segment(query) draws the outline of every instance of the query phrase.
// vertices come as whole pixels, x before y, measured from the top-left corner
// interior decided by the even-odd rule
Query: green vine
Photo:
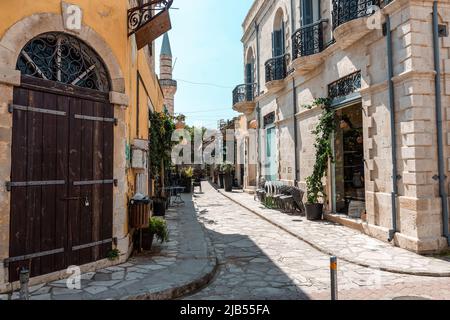
[[[325,198],[326,196],[322,182],[323,177],[327,175],[329,160],[334,161],[333,157],[332,144],[331,138],[336,129],[335,111],[331,106],[331,99],[327,98],[317,98],[312,105],[303,106],[307,109],[310,109],[314,107],[322,107],[322,113],[316,128],[312,132],[315,136],[316,140],[314,145],[316,150],[315,161],[312,174],[306,179],[307,187],[307,203],[312,204],[319,203],[319,197]]]
[[[108,260],[113,261],[119,258],[120,254],[120,251],[117,249],[114,249],[110,250],[107,254],[107,256],[106,254]]]
[[[150,172],[152,176],[159,179],[159,188],[162,183],[161,180],[165,178],[160,176],[165,168],[169,168],[171,164],[171,150],[178,142],[172,140],[173,133],[176,129],[174,121],[174,118],[167,113],[163,112],[154,112],[150,114],[150,132],[149,141],[150,139],[149,148]]]

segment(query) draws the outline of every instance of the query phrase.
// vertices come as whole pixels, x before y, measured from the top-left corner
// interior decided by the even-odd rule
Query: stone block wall
[[[363,114],[367,222],[363,224],[363,231],[386,242],[392,224],[391,194],[393,190],[392,173],[392,148],[389,103],[386,37],[380,28],[373,30],[351,45],[342,50],[338,43],[324,50],[324,61],[317,69],[306,75],[294,75],[297,86],[297,102],[299,111],[296,116],[298,127],[298,140],[297,151],[293,146],[293,123],[289,121],[292,111],[290,80],[286,80],[282,89],[276,93],[268,93],[264,85],[264,62],[271,57],[271,44],[270,37],[273,26],[273,18],[278,8],[285,1],[277,1],[261,11],[260,25],[261,33],[260,83],[265,94],[258,99],[261,107],[261,123],[265,114],[277,110],[279,151],[279,176],[283,181],[293,179],[288,173],[289,164],[293,164],[294,152],[298,154],[300,173],[299,186],[304,188],[306,178],[310,175],[315,161],[314,138],[311,131],[315,129],[321,109],[306,110],[301,106],[309,104],[316,98],[328,96],[327,85],[360,69],[362,77],[361,99]],[[393,44],[395,107],[395,121],[397,152],[397,170],[401,177],[398,181],[397,216],[398,231],[393,242],[397,245],[418,252],[438,251],[448,246],[442,234],[442,211],[437,180],[433,179],[438,173],[437,162],[437,132],[435,108],[434,70],[432,38],[432,0],[416,1],[395,0],[380,13],[390,15]],[[443,123],[445,142],[446,172],[450,165],[450,107],[450,52],[450,36],[439,39],[441,50]],[[439,1],[440,23],[450,27],[450,1]],[[329,1],[321,0],[322,18],[330,18],[325,32],[331,31],[331,9]],[[243,39],[246,48],[255,46],[255,37],[249,35]],[[259,153],[264,156],[264,142]],[[297,7],[296,19],[300,12]]]

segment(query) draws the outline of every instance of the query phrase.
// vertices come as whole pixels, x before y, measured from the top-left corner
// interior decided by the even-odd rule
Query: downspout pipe
[[[390,117],[391,137],[392,175],[392,181],[391,204],[392,227],[389,231],[388,241],[391,242],[394,238],[395,234],[397,231],[397,204],[398,186],[397,181],[399,177],[397,169],[397,148],[396,137],[395,114],[395,98],[393,78],[394,73],[393,60],[392,37],[390,16],[386,15],[386,31],[387,49],[388,71],[388,79],[389,107]]]
[[[297,184],[299,180],[298,155],[298,125],[296,115],[298,113],[297,98],[297,89],[296,87],[295,76],[292,81],[293,89],[293,110],[294,132],[294,162],[295,178],[294,185],[298,185]],[[291,0],[291,34],[292,36],[295,29],[295,0]]]
[[[259,102],[257,102],[256,106],[257,126],[258,124],[257,135],[257,161],[258,165],[257,174],[257,181],[258,185],[260,183],[261,169],[261,156],[260,139],[261,141],[260,134],[261,123],[260,116],[260,109]],[[257,54],[256,52],[257,64],[257,95],[261,94],[260,93],[260,54],[259,31],[259,26],[255,20],[256,44],[256,48]]]
[[[437,132],[438,154],[438,166],[439,192],[441,199],[443,226],[443,234],[447,239],[448,244],[450,247],[450,238],[448,225],[449,223],[448,196],[445,185],[445,179],[446,181],[443,147],[442,113],[441,84],[440,54],[439,38],[438,1],[434,1],[433,6],[433,47],[434,53],[435,75],[435,99],[436,121]]]

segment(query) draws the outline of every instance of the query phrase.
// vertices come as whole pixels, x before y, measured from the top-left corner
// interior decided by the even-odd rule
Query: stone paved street
[[[203,194],[196,194],[194,200],[199,211],[199,218],[207,228],[219,259],[220,269],[212,283],[200,291],[186,298],[189,299],[329,299],[329,256],[314,248],[305,242],[270,223],[217,192],[208,182],[203,185]],[[392,299],[406,297],[421,297],[431,299],[450,299],[450,277],[436,277],[411,275],[387,272],[374,268],[369,268],[339,260],[338,267],[339,299]],[[352,247],[368,254],[372,251],[363,243],[358,243],[359,237],[355,237],[355,241],[351,242]],[[293,227],[306,218],[295,216],[287,216]],[[336,235],[329,235],[334,239]]]

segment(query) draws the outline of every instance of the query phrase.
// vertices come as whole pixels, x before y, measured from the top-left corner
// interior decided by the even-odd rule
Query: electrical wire
[[[194,85],[208,86],[220,88],[225,89],[232,89],[235,87],[220,85],[222,84],[217,84],[206,82],[207,83],[197,82],[181,79],[174,79],[177,81],[186,83]]]

